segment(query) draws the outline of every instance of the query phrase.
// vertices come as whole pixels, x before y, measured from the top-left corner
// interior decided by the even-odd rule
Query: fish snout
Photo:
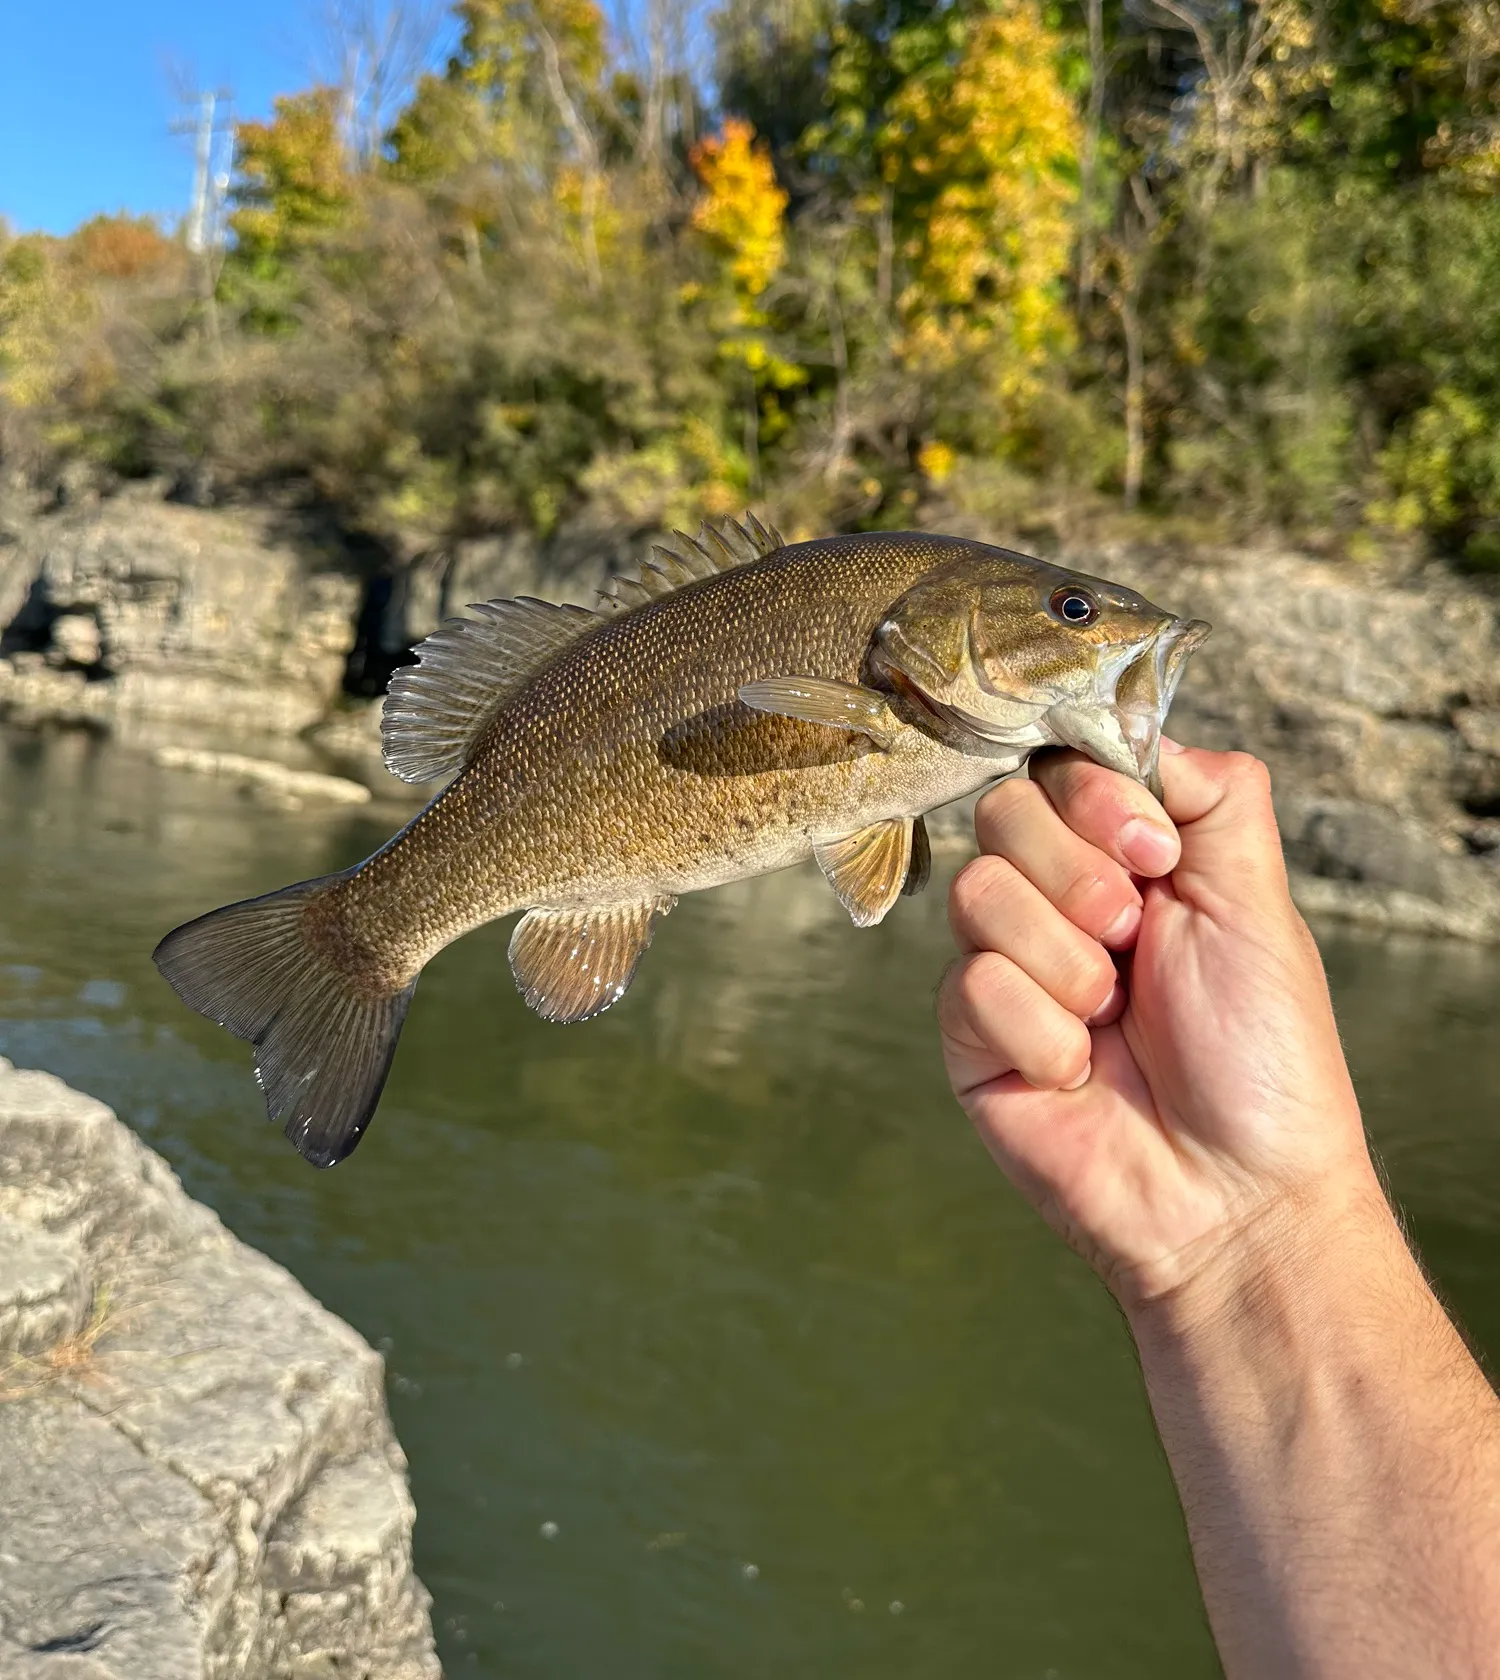
[[[1142,782],[1159,801],[1162,797],[1159,763],[1161,729],[1190,654],[1208,637],[1211,628],[1205,621],[1172,619],[1120,673],[1113,698],[1102,705],[1058,704],[1049,709],[1047,721],[1058,741],[1081,751],[1102,765]]]
[[[1178,619],[1169,625],[1157,639],[1156,656],[1161,668],[1161,685],[1163,693],[1162,714],[1163,719],[1185,668],[1187,660],[1210,636],[1213,627],[1206,621],[1197,619]]]
[[[1190,655],[1200,647],[1212,631],[1207,621],[1194,619],[1173,619],[1140,658],[1141,680],[1134,683],[1121,682],[1116,704],[1122,730],[1130,743],[1136,759],[1138,778],[1160,802],[1164,796],[1159,770],[1160,735]]]

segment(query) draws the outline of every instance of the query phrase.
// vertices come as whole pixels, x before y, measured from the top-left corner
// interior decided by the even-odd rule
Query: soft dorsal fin
[[[403,780],[420,783],[459,772],[486,727],[541,666],[601,620],[599,614],[578,606],[560,606],[527,597],[470,605],[475,617],[450,619],[416,647],[416,663],[399,669],[391,680],[382,713],[383,758],[388,769]]]
[[[786,545],[777,530],[766,526],[752,513],[747,513],[742,523],[727,519],[717,526],[705,520],[696,538],[674,530],[670,544],[653,546],[652,557],[642,563],[637,575],[619,575],[600,596],[600,611],[624,611],[671,592],[685,584],[759,559]]]

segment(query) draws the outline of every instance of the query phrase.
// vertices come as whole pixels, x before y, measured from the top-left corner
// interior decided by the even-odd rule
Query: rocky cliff
[[[316,1304],[285,1270],[236,1241],[108,1109],[45,1073],[17,1071],[0,1060],[0,1675],[27,1680],[437,1680],[426,1593],[411,1567],[412,1503],[383,1400],[382,1362],[355,1332]]]
[[[413,796],[380,768],[375,702],[354,697],[375,687],[405,647],[467,601],[525,591],[584,602],[627,553],[617,537],[582,531],[541,551],[529,540],[498,538],[400,569],[340,543],[308,517],[272,510],[205,511],[130,497],[11,521],[0,533],[0,710],[16,718],[78,720],[179,743],[205,735],[297,770],[340,769],[388,799]],[[1437,567],[1403,576],[1259,549],[1177,558],[1093,546],[1063,556],[1083,569],[1135,584],[1163,604],[1213,621],[1216,633],[1191,666],[1172,725],[1182,739],[1255,751],[1272,764],[1297,890],[1307,908],[1393,926],[1500,940],[1500,592]]]
[[[1303,907],[1383,925],[1500,940],[1500,592],[1435,566],[1405,578],[1283,553],[1246,550],[1176,561],[1142,560],[1125,553],[1079,556],[1098,571],[1129,581],[1165,605],[1211,620],[1216,631],[1193,661],[1172,717],[1172,733],[1193,744],[1252,751],[1270,764],[1289,863]]]

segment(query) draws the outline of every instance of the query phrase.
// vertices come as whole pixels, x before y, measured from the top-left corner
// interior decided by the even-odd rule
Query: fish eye
[[[1099,613],[1099,604],[1091,595],[1077,586],[1065,586],[1054,593],[1049,602],[1049,610],[1058,618],[1072,627],[1084,627],[1094,622]]]

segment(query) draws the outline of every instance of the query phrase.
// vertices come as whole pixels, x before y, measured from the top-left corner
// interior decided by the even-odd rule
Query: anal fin
[[[582,1021],[610,1007],[627,990],[641,956],[651,942],[656,917],[667,913],[676,901],[670,897],[657,897],[634,904],[599,909],[571,910],[532,909],[522,917],[511,936],[509,958],[515,980],[529,1006],[546,1019],[563,1023]]]
[[[907,817],[881,821],[843,837],[814,843],[815,856],[831,885],[857,927],[869,927],[880,922],[902,892],[913,858],[913,821]]]

